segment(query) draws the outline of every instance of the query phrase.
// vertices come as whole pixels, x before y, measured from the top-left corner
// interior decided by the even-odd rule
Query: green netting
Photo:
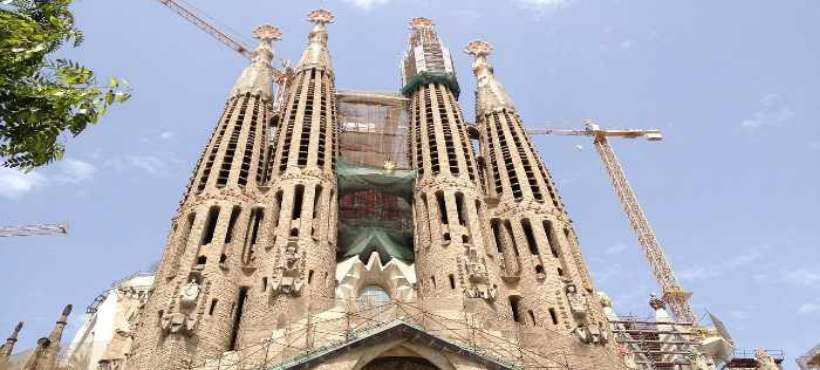
[[[408,96],[411,94],[421,85],[432,83],[441,83],[447,85],[456,97],[458,99],[460,92],[460,88],[458,82],[454,73],[448,72],[431,72],[425,71],[415,75],[402,87],[401,92],[403,95]]]
[[[339,228],[339,243],[340,241],[342,260],[354,256],[358,256],[362,262],[367,262],[373,251],[378,252],[382,263],[387,263],[391,258],[395,258],[407,263],[412,263],[414,260],[413,245],[413,236],[411,232],[403,232],[390,228],[374,225],[343,226]]]
[[[355,192],[369,190],[375,190],[380,192],[399,196],[408,200],[412,199],[416,174],[415,170],[388,169],[354,164],[339,159],[336,167],[337,183],[339,194],[342,195]]]

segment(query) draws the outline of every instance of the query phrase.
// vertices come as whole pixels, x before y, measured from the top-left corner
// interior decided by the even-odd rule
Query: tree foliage
[[[98,122],[112,104],[126,101],[130,96],[123,81],[112,78],[105,87],[98,85],[93,71],[73,61],[49,57],[66,44],[77,48],[83,40],[83,34],[75,27],[73,16],[69,9],[72,0],[0,0],[0,155],[4,160],[3,166],[29,169],[46,164],[61,158],[64,151],[63,138],[80,134],[91,124]]]

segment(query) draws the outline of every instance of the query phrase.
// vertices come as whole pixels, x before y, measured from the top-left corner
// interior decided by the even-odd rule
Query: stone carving
[[[195,306],[201,290],[201,288],[194,278],[190,278],[192,279],[184,286],[182,288],[180,292],[180,304],[182,307],[189,308]]]
[[[284,251],[280,256],[278,265],[274,274],[274,283],[272,286],[272,293],[274,297],[280,294],[284,294],[294,296],[300,296],[304,285],[304,272],[306,257],[304,250],[300,253],[297,242],[291,240],[286,246]]]
[[[775,361],[769,354],[767,351],[759,347],[755,352],[755,358],[758,364],[758,368],[764,370],[780,370],[780,368]]]
[[[565,293],[570,306],[571,312],[578,322],[585,322],[589,311],[588,298],[583,294],[578,292],[575,284],[568,283],[565,288]]]
[[[164,332],[172,334],[175,333],[179,333],[192,334],[198,324],[198,320],[193,315],[180,312],[169,313],[163,314],[160,325]]]
[[[495,299],[497,295],[497,288],[489,284],[489,276],[486,266],[484,257],[481,257],[476,249],[469,244],[465,246],[467,250],[466,255],[458,257],[459,265],[459,276],[466,296],[470,298],[480,298],[491,301]]]
[[[179,333],[189,335],[193,333],[197,326],[204,309],[204,304],[201,304],[204,300],[208,290],[208,286],[203,290],[200,283],[196,281],[196,278],[192,277],[190,281],[184,285],[177,288],[178,294],[169,300],[168,310],[160,317],[160,326],[165,334],[172,334]],[[199,307],[198,311],[194,312],[197,307]]]
[[[597,323],[596,325],[588,326],[582,324],[576,327],[572,332],[582,343],[589,344],[596,344],[603,345],[609,342],[609,333],[601,323]]]

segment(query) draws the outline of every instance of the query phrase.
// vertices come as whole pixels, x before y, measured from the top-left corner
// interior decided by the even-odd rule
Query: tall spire
[[[270,25],[260,25],[254,32],[254,37],[261,41],[255,50],[252,63],[244,69],[240,76],[237,80],[231,92],[232,96],[246,93],[250,93],[254,95],[258,94],[269,100],[272,98],[272,94],[273,72],[271,64],[274,54],[271,42],[281,40],[282,32],[277,28]]]
[[[501,83],[494,77],[494,70],[487,58],[492,51],[492,47],[488,42],[481,40],[474,40],[467,44],[464,51],[474,56],[475,60],[472,67],[477,80],[476,95],[476,108],[477,114],[483,114],[501,108],[506,108],[513,109],[514,105],[509,95]]]
[[[326,25],[333,22],[335,18],[333,14],[328,10],[324,9],[319,9],[311,11],[307,15],[307,20],[315,24],[309,35],[307,45],[299,62],[297,69],[302,69],[315,67],[328,70],[332,69],[331,59],[328,49],[328,35]]]
[[[11,335],[6,339],[6,343],[0,346],[0,366],[9,358],[13,351],[14,346],[18,339],[18,336],[23,326],[23,322],[19,322],[15,327]]]
[[[42,337],[37,341],[37,345],[23,367],[22,370],[50,370],[54,369],[56,364],[63,332],[68,322],[68,316],[71,312],[73,306],[69,304],[65,306],[53,329],[48,337]]]
[[[441,41],[435,31],[433,22],[430,18],[416,17],[409,20],[410,35],[409,47],[402,60],[400,68],[402,81],[402,93],[409,96],[419,85],[430,82],[445,83],[457,98],[460,91],[456,79],[455,72],[450,52]]]
[[[68,303],[64,308],[60,316],[56,322],[54,327],[48,338],[53,343],[59,343],[62,337],[63,332],[68,323],[68,317],[72,310],[72,305]]]

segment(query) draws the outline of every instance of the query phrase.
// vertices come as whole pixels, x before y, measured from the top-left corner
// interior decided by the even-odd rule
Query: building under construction
[[[28,369],[204,369],[221,370],[306,368],[337,369],[716,369],[732,358],[733,342],[716,318],[709,327],[699,325],[657,242],[644,246],[665,295],[650,302],[656,317],[645,319],[616,316],[607,297],[597,291],[582,254],[580,244],[553,179],[534,146],[513,101],[496,76],[488,58],[491,48],[485,41],[472,41],[465,50],[476,58],[471,68],[477,81],[475,118],[464,117],[459,102],[460,89],[451,55],[429,18],[411,19],[409,43],[400,64],[400,88],[395,91],[337,91],[328,41],[333,15],[324,9],[308,14],[312,27],[299,63],[280,71],[271,66],[279,29],[261,25],[254,33],[261,43],[253,52],[238,48],[253,59],[228,94],[226,105],[191,177],[171,227],[163,257],[151,283],[139,276],[118,284],[88,311],[86,325],[61,361],[57,346],[41,348],[46,360],[8,362],[7,366]],[[620,172],[609,172],[642,242],[651,231],[632,193]],[[642,136],[593,127],[589,129],[606,161],[615,161],[604,136]],[[758,367],[778,365],[763,358]],[[87,337],[107,332],[100,341]],[[115,318],[102,320],[104,310]]]

